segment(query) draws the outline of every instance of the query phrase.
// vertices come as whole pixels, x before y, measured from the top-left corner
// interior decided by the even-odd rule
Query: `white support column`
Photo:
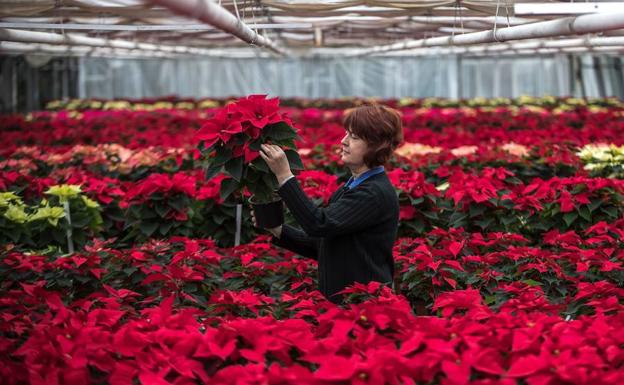
[[[346,56],[357,56],[425,47],[440,46],[468,45],[530,39],[568,35],[592,33],[624,28],[624,12],[615,12],[606,14],[592,14],[533,23],[522,25],[451,36],[438,37],[411,41],[363,49]]]
[[[262,47],[265,47],[278,54],[287,56],[286,52],[278,47],[273,41],[255,32],[239,19],[224,8],[212,0],[145,0],[149,3],[156,4],[167,8],[183,16],[194,18],[216,27],[235,36],[248,43]]]

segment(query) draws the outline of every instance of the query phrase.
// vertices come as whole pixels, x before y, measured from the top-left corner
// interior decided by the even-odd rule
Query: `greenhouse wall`
[[[12,57],[6,55],[0,59],[2,88],[0,106],[3,112],[29,111],[41,108],[50,100],[71,97],[108,99],[115,98],[137,98],[176,95],[184,97],[225,97],[262,93],[284,97],[335,98],[352,96],[389,98],[408,97],[446,97],[451,98],[539,96],[547,95],[560,96],[593,97],[616,96],[624,99],[624,82],[621,57],[556,55],[539,57],[526,57],[470,58],[455,56],[425,57],[402,57],[274,59],[258,58],[245,59],[219,58],[135,59],[85,57],[81,58]]]
[[[85,58],[81,59],[79,96],[108,98],[129,97],[134,98],[173,94],[184,96],[222,97],[262,93],[286,97],[331,98],[355,96],[391,98],[402,97],[446,97],[450,98],[540,96],[544,95],[565,96],[622,96],[622,79],[621,60],[616,58],[583,56],[574,58],[563,55],[548,57],[521,57],[474,59],[454,57],[402,58],[303,59],[281,60],[256,58],[243,60],[218,58],[163,60],[136,60]],[[579,64],[583,72],[583,88],[575,81]]]

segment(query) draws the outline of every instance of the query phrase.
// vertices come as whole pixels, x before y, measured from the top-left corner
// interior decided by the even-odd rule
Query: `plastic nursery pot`
[[[257,227],[266,229],[278,227],[284,223],[283,204],[281,198],[277,197],[271,202],[255,202],[253,195],[249,200],[255,215]]]

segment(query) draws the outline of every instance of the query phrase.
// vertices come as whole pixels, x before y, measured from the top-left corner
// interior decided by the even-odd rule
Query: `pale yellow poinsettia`
[[[24,210],[24,206],[20,205],[15,205],[9,204],[8,208],[4,214],[4,217],[13,222],[22,224],[28,220],[28,216]]]
[[[61,207],[51,207],[47,205],[37,209],[37,211],[28,217],[28,222],[39,220],[47,220],[51,225],[56,227],[58,224],[58,220],[65,217],[65,210]]]
[[[0,208],[3,208],[8,206],[12,203],[14,203],[21,204],[22,202],[21,198],[14,193],[12,192],[0,192]]]
[[[82,191],[79,185],[57,185],[49,188],[45,193],[45,194],[57,196],[62,204],[72,198],[78,197]]]

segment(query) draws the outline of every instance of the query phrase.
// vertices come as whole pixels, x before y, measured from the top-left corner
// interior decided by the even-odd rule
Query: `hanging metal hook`
[[[500,5],[500,0],[497,0],[495,16],[493,31],[493,38],[496,42],[501,43],[497,36],[497,26],[498,16]]]

